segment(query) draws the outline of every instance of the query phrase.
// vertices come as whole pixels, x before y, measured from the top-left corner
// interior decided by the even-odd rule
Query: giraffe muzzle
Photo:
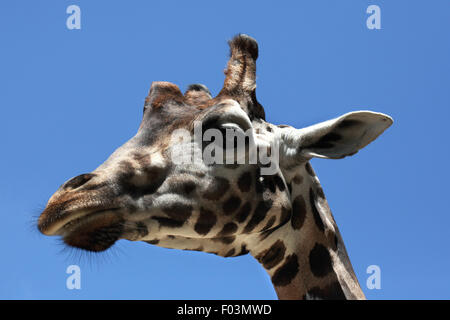
[[[61,186],[49,200],[46,207],[39,217],[37,226],[39,231],[44,234],[49,236],[56,235],[64,236],[69,233],[79,225],[91,220],[99,219],[103,216],[107,216],[113,211],[115,215],[119,215],[118,206],[114,204],[115,195],[111,188],[105,183],[99,183],[91,184],[87,183],[96,175],[92,174],[83,174],[69,180]]]
[[[106,250],[113,245],[116,241],[120,239],[124,231],[124,220],[118,209],[111,208],[109,209],[102,209],[91,211],[82,210],[77,212],[66,212],[62,213],[58,216],[52,215],[46,215],[45,210],[38,223],[38,229],[44,234],[50,236],[61,236],[63,240],[67,245],[89,251],[97,252]]]
[[[111,247],[115,242],[121,238],[124,230],[124,219],[113,210],[107,210],[87,215],[75,222],[77,223],[66,226],[67,224],[63,227],[69,229],[64,233],[63,240],[67,245],[89,251],[98,252],[103,251]]]
[[[88,221],[92,221],[101,218],[110,214],[118,215],[115,208],[110,208],[106,209],[102,208],[97,208],[99,209],[89,210],[68,211],[57,213],[53,213],[49,214],[48,211],[44,211],[38,221],[38,228],[40,232],[46,235],[51,236],[57,235],[64,236],[81,225],[87,224]]]

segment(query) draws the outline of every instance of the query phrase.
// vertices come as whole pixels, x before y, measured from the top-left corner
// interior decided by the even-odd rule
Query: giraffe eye
[[[244,132],[243,131],[243,130],[238,124],[232,123],[225,123],[221,125],[221,127],[227,130],[227,129],[230,130],[235,130]]]
[[[245,144],[245,132],[238,125],[234,124],[224,124],[204,130],[203,138],[203,142],[211,142],[217,146],[223,149],[233,149],[238,148],[241,144]]]
[[[224,149],[236,149],[240,147],[245,147],[245,140],[246,138],[244,130],[236,124],[229,123],[221,125],[219,130],[222,131],[224,144],[223,145]]]
[[[212,154],[217,158],[221,158],[223,154],[225,161],[232,161],[231,158],[237,160],[243,158],[254,140],[251,123],[241,115],[230,112],[224,115],[208,117],[202,126],[203,130],[203,150],[208,154]]]

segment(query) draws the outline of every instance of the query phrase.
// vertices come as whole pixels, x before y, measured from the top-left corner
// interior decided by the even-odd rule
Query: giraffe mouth
[[[122,235],[124,231],[124,221],[122,217],[115,212],[118,209],[107,209],[105,210],[97,211],[69,221],[63,225],[60,231],[64,241],[69,246],[95,252],[104,251],[113,245]]]
[[[81,226],[87,224],[91,221],[94,221],[103,217],[103,216],[107,217],[109,212],[110,213],[118,210],[118,208],[109,208],[101,209],[97,208],[92,210],[80,210],[64,212],[52,212],[44,216],[46,217],[38,222],[38,229],[44,234],[49,236],[56,235],[64,236]]]
[[[113,245],[116,241],[120,239],[124,232],[124,220],[123,215],[118,212],[120,208],[93,207],[67,211],[51,206],[45,210],[38,223],[38,228],[43,234],[53,236],[51,235],[61,236],[64,242],[69,246],[95,252],[104,251]]]
[[[60,223],[60,227],[57,230],[57,234],[60,235],[65,236],[73,231],[78,229],[83,226],[88,225],[91,223],[94,223],[99,220],[105,220],[112,219],[114,214],[113,212],[119,209],[104,209],[86,213],[82,213],[78,214],[74,217],[67,221]]]

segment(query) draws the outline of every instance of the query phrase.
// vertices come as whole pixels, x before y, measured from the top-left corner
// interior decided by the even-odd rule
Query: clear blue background
[[[122,240],[109,252],[95,256],[65,251],[58,240],[42,236],[36,230],[33,221],[54,191],[68,178],[95,169],[119,146],[135,134],[141,119],[143,102],[152,81],[162,80],[175,82],[183,91],[189,83],[205,83],[215,95],[221,88],[228,50],[226,41],[239,32],[250,34],[258,40],[260,47],[257,94],[266,111],[268,121],[302,127],[332,118],[353,110],[368,109],[389,114],[396,122],[380,138],[353,157],[340,160],[313,160],[312,164],[318,174],[345,241],[352,262],[365,294],[372,299],[450,299],[450,273],[448,189],[450,92],[450,1],[220,1],[0,1],[0,101],[1,114],[0,201],[0,299],[275,299],[276,295],[265,272],[251,256],[226,259],[205,253],[176,251]],[[72,264],[81,265],[82,290],[66,290],[66,267]],[[366,9],[371,3],[381,6],[382,30],[368,30]],[[66,8],[72,4],[80,5],[82,30],[68,30]],[[366,268],[373,263],[381,268],[381,290],[368,290]]]

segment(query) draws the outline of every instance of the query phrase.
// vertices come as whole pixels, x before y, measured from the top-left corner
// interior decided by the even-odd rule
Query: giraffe
[[[394,122],[389,116],[369,111],[357,111],[301,129],[286,125],[276,125],[266,122],[264,108],[256,99],[256,61],[258,57],[258,44],[251,36],[240,34],[229,41],[230,51],[223,88],[214,99],[206,86],[199,84],[190,85],[184,95],[176,85],[168,82],[153,82],[144,104],[143,118],[136,135],[112,153],[108,159],[92,172],[79,175],[67,181],[52,195],[37,222],[38,230],[45,235],[61,237],[68,246],[95,252],[107,250],[119,239],[144,242],[167,248],[208,252],[224,257],[234,257],[250,253],[259,262],[269,275],[279,299],[366,299],[355,275],[341,235],[329,207],[320,183],[310,163],[311,158],[339,159],[353,155],[375,139]],[[208,129],[249,133],[246,140],[267,153],[278,152],[275,170],[270,174],[262,174],[267,165],[259,161],[251,164],[247,155],[243,163],[207,163],[200,158],[188,163],[175,164],[171,155],[176,146],[184,145],[201,153],[206,147],[204,142],[193,139],[182,142],[172,139],[175,131],[182,129],[189,133],[195,131],[195,123],[201,123],[203,132]],[[214,146],[225,151],[238,147],[221,142]],[[251,150],[246,143],[245,155]],[[278,145],[276,150],[269,147]]]

